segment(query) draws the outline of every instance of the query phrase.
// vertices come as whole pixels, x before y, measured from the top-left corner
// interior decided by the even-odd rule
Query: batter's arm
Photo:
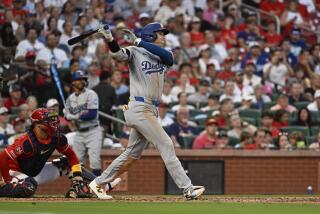
[[[142,40],[141,40],[139,44],[139,46],[143,47],[144,48],[150,52],[160,57],[160,58],[164,64],[171,66],[173,65],[173,57],[172,53],[163,48],[160,47],[151,43],[146,42]]]

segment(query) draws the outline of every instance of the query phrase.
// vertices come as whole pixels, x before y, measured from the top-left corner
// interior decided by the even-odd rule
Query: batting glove
[[[123,29],[123,30],[125,34],[128,38],[128,41],[132,43],[137,46],[138,46],[141,41],[141,38],[136,37],[136,36],[133,32],[128,29]]]
[[[112,33],[109,28],[108,30],[107,28],[107,30],[103,27],[101,28],[100,29],[99,27],[98,32],[103,35],[108,42],[112,42],[114,38],[113,39]]]

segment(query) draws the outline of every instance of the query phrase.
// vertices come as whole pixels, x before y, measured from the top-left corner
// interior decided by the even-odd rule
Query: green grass
[[[190,202],[169,203],[165,202],[164,203],[158,202],[154,203],[150,202],[149,203],[141,202],[54,202],[50,203],[46,202],[38,202],[34,203],[30,202],[0,202],[0,214],[78,214],[94,214],[98,213],[105,214],[158,214],[162,213],[183,214],[239,214],[315,214],[320,212],[320,205],[310,204],[286,204],[274,203],[270,204],[262,203],[236,203]]]

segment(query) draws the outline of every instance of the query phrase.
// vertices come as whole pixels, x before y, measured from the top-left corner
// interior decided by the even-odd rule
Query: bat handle
[[[105,24],[103,28],[106,30],[110,29],[109,28],[109,27],[106,23],[106,26]]]

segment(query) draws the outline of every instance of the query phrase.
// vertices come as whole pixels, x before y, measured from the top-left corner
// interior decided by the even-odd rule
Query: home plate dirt
[[[206,195],[197,200],[188,202],[228,202],[251,203],[289,203],[316,204],[320,204],[320,195],[312,196],[268,196],[264,195],[258,196],[207,196]],[[164,195],[160,196],[148,195],[115,195],[113,199],[104,202],[185,202],[188,201],[181,196],[172,196]],[[65,198],[61,196],[46,196],[38,195],[32,198],[0,198],[0,202],[15,202],[19,201],[24,202],[62,202],[85,201],[103,201],[96,198],[86,199],[71,199]]]

